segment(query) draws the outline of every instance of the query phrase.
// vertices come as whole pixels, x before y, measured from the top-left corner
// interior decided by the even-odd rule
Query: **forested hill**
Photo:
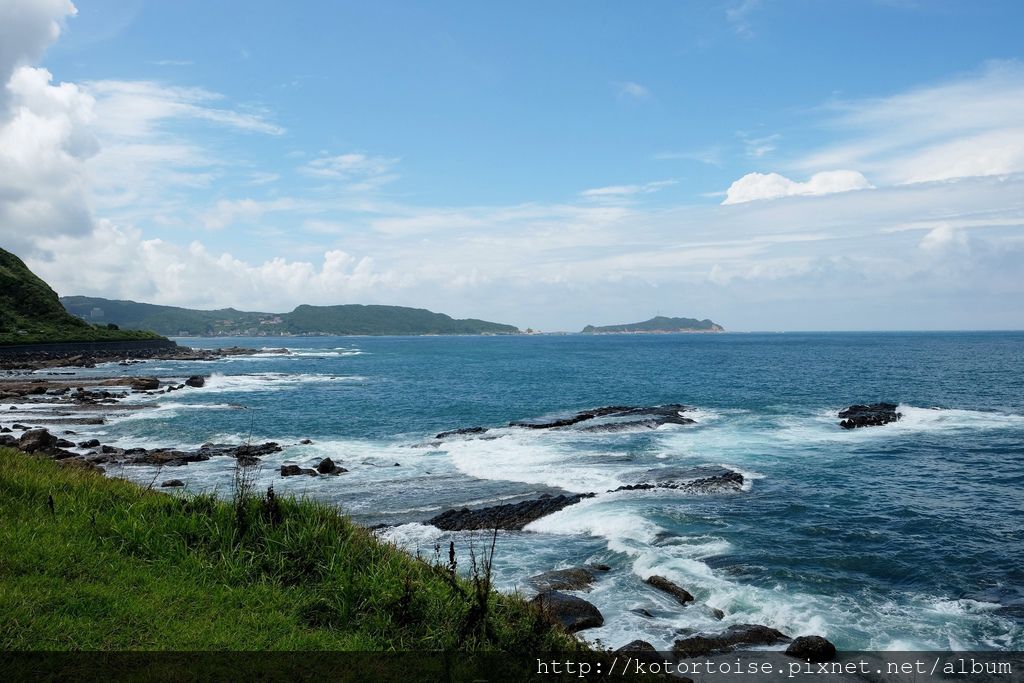
[[[330,334],[337,335],[513,334],[518,332],[517,327],[475,319],[454,319],[447,315],[422,309],[395,306],[350,304],[330,306],[300,305],[289,313],[246,312],[233,309],[201,310],[100,298],[70,296],[60,299],[66,309],[73,314],[94,323],[111,323],[124,327],[138,327],[167,335],[184,336],[266,335],[270,336]]]
[[[694,318],[658,316],[646,321],[627,324],[604,326],[587,325],[581,332],[585,334],[640,333],[706,332],[723,332],[724,328],[708,319],[699,320]]]
[[[18,256],[0,248],[0,344],[33,344],[55,342],[123,341],[158,338],[158,335],[147,332],[125,331],[108,327],[107,323],[97,326],[71,315],[62,307],[57,294],[48,284],[33,273]]]

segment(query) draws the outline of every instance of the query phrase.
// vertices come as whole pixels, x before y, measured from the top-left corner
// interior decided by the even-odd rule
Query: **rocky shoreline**
[[[65,466],[101,471],[112,466],[142,465],[175,468],[219,458],[231,458],[241,467],[256,465],[264,457],[284,450],[278,442],[230,444],[208,443],[196,448],[121,448],[92,439],[74,441],[74,430],[66,429],[63,434],[51,433],[45,424],[101,424],[109,412],[143,410],[150,406],[124,401],[131,394],[165,394],[189,387],[202,389],[207,380],[202,374],[171,382],[150,376],[42,378],[20,375],[0,379],[0,406],[11,404],[0,416],[17,417],[14,403],[49,406],[53,416],[0,425],[0,446],[11,446],[35,456],[52,458]],[[536,592],[533,603],[550,620],[572,633],[604,625],[604,618],[597,607],[578,594],[589,592],[611,568],[603,564],[552,570],[535,576],[526,581]],[[825,661],[835,657],[835,647],[821,636],[790,637],[774,628],[755,624],[734,624],[721,631],[682,634],[673,644],[672,655],[679,659],[721,654],[744,648],[787,645],[786,654],[810,661]],[[534,499],[500,505],[445,510],[424,522],[445,531],[497,530],[520,531],[533,521],[600,494],[592,492],[543,496]],[[682,403],[656,406],[606,406],[547,420],[511,422],[504,428],[603,431],[652,428],[663,424],[694,425]],[[671,489],[698,495],[743,492],[746,481],[741,473],[720,466],[684,469],[662,468],[639,475],[636,481],[602,493]],[[678,609],[700,610],[718,621],[728,617],[720,608],[703,603],[688,590],[663,576],[653,575],[644,579],[650,590],[672,597]],[[841,428],[880,426],[899,419],[895,404],[855,405],[838,412]],[[339,476],[349,471],[329,458],[322,458],[312,468],[289,463],[280,465],[280,476]],[[231,348],[214,351],[175,350],[161,359],[206,361],[229,356],[256,353],[250,349]],[[489,438],[490,427],[468,427],[438,433],[434,440]],[[639,639],[619,649],[625,653],[654,653],[655,647]],[[85,356],[65,359],[74,368],[111,360]],[[185,486],[181,479],[166,478],[158,486],[170,489]],[[35,359],[43,368],[51,368],[55,359]],[[139,358],[114,359],[125,365],[133,365]]]
[[[85,345],[79,348],[54,350],[47,350],[44,345],[39,345],[30,351],[9,355],[0,355],[0,370],[15,371],[29,371],[68,367],[82,367],[91,368],[102,363],[119,363],[126,365],[152,360],[185,361],[213,361],[232,356],[249,355],[257,353],[278,353],[285,355],[289,353],[288,349],[258,350],[234,346],[211,350],[186,347],[175,345],[153,348],[115,349],[91,348]]]

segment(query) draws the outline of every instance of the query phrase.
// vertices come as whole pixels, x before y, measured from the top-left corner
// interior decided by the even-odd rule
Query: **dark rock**
[[[434,437],[438,439],[444,439],[449,437],[461,435],[479,434],[487,432],[487,428],[481,427],[470,427],[466,428],[463,428],[440,432]]]
[[[86,440],[79,443],[78,446],[82,448],[97,448],[101,445],[98,439],[93,438],[93,439]]]
[[[725,615],[724,611],[718,608],[708,606],[709,611],[712,617],[716,619],[716,620],[720,620],[724,619]]]
[[[14,437],[8,434],[0,434],[0,447],[4,447],[17,448],[20,440]]]
[[[18,441],[18,448],[27,453],[45,452],[50,451],[57,447],[58,438],[54,436],[44,429],[36,429],[23,432]]]
[[[592,563],[587,565],[587,569],[588,568],[596,571],[605,572],[611,571],[612,567],[606,564],[598,563]]]
[[[303,468],[297,465],[291,464],[286,465],[282,465],[280,469],[280,474],[282,477],[303,475],[312,476],[317,476],[317,472],[313,469]]]
[[[835,647],[831,642],[820,636],[799,636],[786,649],[785,654],[806,661],[816,663],[831,661],[836,657],[837,652]]]
[[[60,448],[71,448],[76,447],[74,443],[66,439],[61,438],[56,441],[56,446]]]
[[[119,454],[123,453],[123,450],[109,445],[101,445],[101,453],[108,454]]]
[[[12,425],[12,429],[17,430],[28,430],[31,428],[27,426],[19,423],[16,423]]]
[[[301,440],[300,439],[299,444],[304,445],[309,445],[313,444],[313,440],[306,438],[305,438]]]
[[[555,590],[560,591],[567,590],[572,591],[589,590],[591,585],[597,578],[588,568],[577,567],[545,572],[529,578],[528,583],[540,592]]]
[[[520,530],[530,522],[574,504],[586,497],[592,497],[592,494],[565,495],[555,496],[471,510],[467,508],[449,510],[430,519],[426,522],[442,530],[454,531],[490,529]]]
[[[337,475],[348,471],[348,470],[335,464],[331,458],[325,458],[319,462],[316,468],[316,471],[321,474],[328,475]]]
[[[839,411],[838,416],[841,420],[839,424],[843,429],[849,429],[872,426],[880,426],[897,421],[902,417],[902,413],[896,412],[897,404],[883,402],[869,405],[856,404]]]
[[[634,608],[630,610],[630,611],[638,615],[649,619],[655,616],[648,610],[644,608]]]
[[[189,452],[171,449],[156,449],[149,451],[145,449],[126,449],[123,454],[130,457],[125,464],[142,465],[152,465],[172,467],[182,466],[192,462],[199,462],[209,460],[209,456],[199,451]]]
[[[653,575],[645,579],[645,583],[666,593],[674,597],[680,604],[684,605],[690,602],[694,601],[694,596],[684,589],[673,582],[664,577],[656,575]]]
[[[131,389],[138,391],[144,391],[155,390],[160,387],[160,383],[159,379],[152,377],[139,377],[133,379],[130,385]]]
[[[236,447],[228,447],[233,449],[232,455],[237,458],[245,457],[256,458],[282,451],[282,447],[277,442],[267,442],[260,444],[243,444]]]
[[[615,491],[648,490],[658,488],[677,490],[699,495],[742,491],[745,480],[742,474],[720,467],[682,468],[668,468],[652,469],[641,476],[650,481],[620,486]]]
[[[162,482],[161,487],[182,487],[186,485],[182,480],[176,479],[170,479]]]
[[[201,388],[205,386],[206,378],[201,375],[194,375],[185,380],[184,384],[190,387]]]
[[[522,421],[509,422],[509,426],[533,429],[551,429],[567,427],[599,418],[605,418],[610,420],[599,425],[589,425],[584,429],[588,431],[617,431],[639,427],[655,428],[663,424],[693,424],[694,420],[680,414],[687,409],[683,404],[667,404],[656,406],[645,407],[627,406],[607,406],[579,412],[572,416],[546,422]],[[622,422],[621,418],[637,417],[642,419]]]
[[[696,635],[676,641],[672,649],[673,653],[682,658],[697,657],[732,651],[738,647],[769,645],[790,642],[791,639],[775,629],[761,625],[739,624],[730,627],[721,633],[705,635]]]
[[[599,610],[592,604],[580,598],[556,591],[546,591],[535,597],[529,604],[537,606],[543,615],[551,622],[559,625],[568,632],[572,633],[589,628],[599,627],[604,624],[604,619]]]
[[[657,653],[657,649],[653,645],[646,641],[638,639],[630,642],[614,651],[617,653],[628,654]]]

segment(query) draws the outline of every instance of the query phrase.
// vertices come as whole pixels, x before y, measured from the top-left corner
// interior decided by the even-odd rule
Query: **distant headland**
[[[328,335],[490,335],[519,334],[519,329],[515,326],[474,319],[455,319],[447,315],[423,309],[397,306],[348,304],[328,306],[301,305],[287,313],[249,312],[233,309],[203,310],[82,296],[67,296],[59,301],[74,316],[94,324],[108,324],[150,330],[167,336],[305,336]]]
[[[646,321],[626,324],[603,326],[588,325],[582,330],[582,334],[621,334],[625,333],[640,334],[649,334],[691,332],[723,332],[725,328],[709,319],[698,320],[693,318],[657,316]]]

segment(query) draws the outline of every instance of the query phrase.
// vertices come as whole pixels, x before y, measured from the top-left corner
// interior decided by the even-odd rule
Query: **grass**
[[[210,495],[167,495],[127,482],[0,448],[0,618],[0,650],[259,650],[584,651],[587,646],[551,625],[520,597],[491,592],[487,567],[481,561],[477,581],[456,576],[452,567],[419,559],[377,539],[324,504],[241,490],[233,500],[222,501]]]

